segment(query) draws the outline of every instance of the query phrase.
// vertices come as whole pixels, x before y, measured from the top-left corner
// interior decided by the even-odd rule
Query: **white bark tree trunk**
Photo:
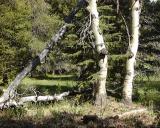
[[[140,4],[140,0],[131,0],[131,19],[132,17],[131,22],[131,44],[130,44],[128,49],[132,54],[133,55],[129,57],[126,63],[126,75],[124,81],[123,95],[123,99],[126,104],[131,104],[132,102],[132,94],[133,86],[134,70],[135,60],[138,48],[139,40],[139,31],[140,23],[139,23],[141,7]]]
[[[99,54],[99,65],[100,69],[99,74],[99,78],[96,84],[95,97],[96,98],[95,101],[95,105],[98,105],[105,106],[106,102],[106,83],[108,62],[106,46],[105,45],[102,34],[99,27],[99,14],[97,10],[97,0],[88,0],[89,4],[87,8],[90,13],[92,17],[92,29],[95,36],[95,45]]]

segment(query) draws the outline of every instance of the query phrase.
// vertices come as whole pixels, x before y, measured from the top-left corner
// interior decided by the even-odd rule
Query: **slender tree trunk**
[[[99,54],[99,65],[100,69],[99,74],[99,78],[95,86],[96,86],[95,93],[95,105],[98,105],[105,106],[106,102],[106,86],[107,70],[107,66],[108,62],[106,46],[105,45],[102,34],[99,27],[99,14],[97,10],[97,5],[96,1],[98,0],[89,0],[89,4],[87,8],[90,13],[92,17],[92,29],[95,36],[95,45]]]
[[[140,22],[139,24],[140,14],[140,0],[131,0],[131,19],[132,17],[131,24],[131,44],[129,46],[128,50],[130,50],[132,54],[132,56],[128,58],[127,62],[126,63],[126,75],[124,81],[123,95],[123,99],[126,104],[131,104],[132,102],[132,92],[133,86],[134,70],[135,60],[138,48],[139,40],[139,30]]]
[[[37,65],[41,64],[45,58],[49,53],[52,49],[54,45],[55,44],[60,40],[65,33],[67,28],[66,26],[68,25],[64,24],[66,25],[62,26],[55,36],[52,37],[50,42],[49,42],[47,47],[43,49],[43,51],[27,65],[16,77],[11,83],[7,89],[0,98],[0,103],[3,103],[9,100],[9,99],[13,99],[15,95],[15,91],[20,83],[27,75],[28,74],[34,69],[38,66]],[[79,0],[76,7],[72,10],[69,16],[65,18],[65,22],[68,23],[70,23],[73,19],[75,15],[82,7],[86,6],[86,1],[84,0]]]

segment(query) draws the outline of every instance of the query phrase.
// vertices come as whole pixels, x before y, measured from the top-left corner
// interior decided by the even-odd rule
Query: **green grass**
[[[25,86],[25,87],[32,86],[44,86],[42,85],[51,86],[55,85],[59,86],[57,85],[61,86],[65,85],[66,86],[71,86],[71,87],[75,85],[76,83],[76,81],[74,81],[74,77],[71,75],[59,75],[61,76],[56,75],[52,76],[53,75],[48,75],[42,79],[34,78],[25,78],[22,82],[21,84]]]
[[[53,75],[47,75],[47,76],[42,79],[43,78],[30,78],[28,77],[24,79],[21,83],[19,90],[22,92],[25,90],[30,89],[28,88],[33,88],[42,93],[49,94],[59,93],[61,92],[70,90],[72,88],[77,85],[77,83],[73,75],[57,75],[51,76]]]
[[[147,105],[147,106],[152,104],[153,106],[154,104],[155,109],[156,109],[160,110],[160,75],[155,75],[157,76],[143,77],[136,79],[135,84],[134,90],[135,94],[138,98],[138,101],[145,105]]]
[[[21,85],[19,89],[22,94],[25,90],[29,90],[29,88],[33,88],[42,94],[52,94],[59,93],[70,90],[77,85],[77,81],[76,81],[74,76],[72,75],[47,75],[47,76],[42,79],[43,78],[25,78],[21,83]],[[137,101],[145,105],[149,105],[152,103],[157,107],[159,107],[160,105],[160,77],[158,74],[157,76],[143,77],[136,78],[135,83],[134,89],[134,93],[137,98]],[[32,93],[33,95],[33,90]]]

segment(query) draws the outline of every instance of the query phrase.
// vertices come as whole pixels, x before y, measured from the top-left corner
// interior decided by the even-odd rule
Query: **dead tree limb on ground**
[[[61,94],[48,95],[44,96],[35,95],[33,96],[28,96],[17,98],[16,100],[14,99],[10,99],[6,102],[4,103],[0,103],[0,109],[6,109],[12,107],[18,107],[22,106],[26,103],[31,102],[42,102],[55,101],[59,101],[64,99],[64,97],[69,96],[74,96],[80,94],[87,94],[92,92],[92,89],[90,88],[86,88],[88,89],[76,90],[70,91],[61,93]]]
[[[119,115],[117,116],[121,119],[126,118],[137,115],[148,112],[147,109],[143,108],[142,109],[138,109],[129,111]]]
[[[17,100],[10,100],[5,103],[1,103],[0,105],[0,109],[8,108],[13,107],[18,107],[23,105],[28,102],[42,102],[53,101],[57,100],[55,101],[63,100],[63,97],[67,96],[71,93],[67,92],[62,92],[64,93],[52,95],[40,96],[29,96],[23,97],[16,101]]]

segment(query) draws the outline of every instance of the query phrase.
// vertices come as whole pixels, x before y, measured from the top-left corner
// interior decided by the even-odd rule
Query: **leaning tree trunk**
[[[97,81],[95,90],[94,94],[95,92],[95,105],[98,105],[105,106],[106,102],[106,85],[107,69],[107,63],[108,65],[107,60],[108,60],[107,56],[106,52],[107,53],[106,47],[103,39],[102,33],[100,32],[99,23],[99,14],[97,10],[97,5],[96,1],[98,0],[89,0],[89,4],[87,8],[90,13],[92,17],[92,29],[95,36],[95,45],[99,54],[99,66],[100,68],[98,81]]]
[[[131,0],[131,19],[132,17],[131,22],[131,44],[130,42],[128,50],[132,53],[132,56],[129,57],[126,63],[126,75],[124,81],[123,95],[123,99],[126,104],[131,104],[132,102],[132,94],[133,86],[134,70],[134,65],[136,60],[135,60],[138,48],[139,40],[139,31],[140,23],[139,23],[141,7],[140,9],[140,0]]]
[[[67,28],[67,27],[66,23],[64,26],[62,26],[55,36],[52,37],[50,42],[48,44],[46,48],[44,48],[42,52],[27,65],[16,77],[11,83],[7,89],[0,98],[0,103],[3,103],[9,100],[9,99],[13,99],[15,95],[15,91],[20,83],[27,75],[28,74],[40,64],[41,64],[50,51],[52,50],[54,45],[60,40],[65,33]],[[80,9],[81,8],[85,6],[86,6],[86,1],[84,0],[78,0],[77,6],[72,10],[69,16],[65,18],[65,22],[68,23],[70,23],[73,19],[75,15]]]

